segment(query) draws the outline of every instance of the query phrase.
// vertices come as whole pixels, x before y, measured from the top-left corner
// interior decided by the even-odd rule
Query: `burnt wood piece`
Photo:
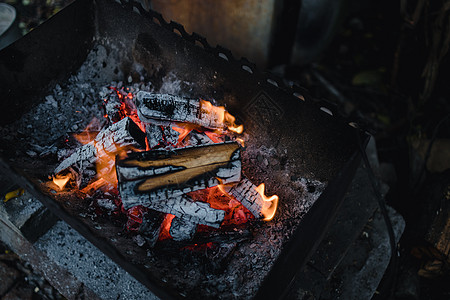
[[[141,226],[139,227],[139,231],[143,236],[149,246],[152,247],[156,244],[162,228],[162,224],[167,214],[161,212],[150,209],[143,215],[142,222]]]
[[[238,182],[241,177],[241,170],[240,149],[238,143],[232,142],[196,147],[189,147],[176,149],[172,151],[151,151],[130,153],[126,159],[116,159],[116,169],[122,201],[125,208],[140,205],[149,206],[151,202],[173,198],[177,198],[186,193],[224,183],[224,184]]]
[[[171,226],[169,232],[172,237],[174,241],[185,241],[192,240],[197,228],[197,224],[193,223],[190,220],[182,218],[176,217],[172,220]]]
[[[199,132],[194,130],[190,132],[188,136],[189,140],[189,144],[193,146],[197,146],[204,145],[213,144],[214,142],[203,132]]]
[[[204,202],[194,201],[186,196],[184,194],[183,196],[160,201],[150,201],[148,207],[154,210],[175,215],[176,217],[181,218],[194,224],[198,224],[207,225],[215,228],[219,228],[225,216],[225,211],[217,209],[211,208],[209,204]]]
[[[110,122],[113,123],[119,121],[122,117],[122,115],[120,109],[122,105],[122,101],[120,100],[119,96],[115,90],[113,89],[108,89],[109,91],[106,95],[104,99],[105,107],[105,112]]]
[[[135,101],[138,111],[138,115],[141,121],[146,123],[150,123],[154,120],[164,120],[190,123],[212,129],[224,129],[224,109],[211,109],[211,105],[208,102],[195,99],[191,99],[167,94],[159,94],[141,91],[136,94]]]
[[[154,148],[159,145],[161,146],[176,145],[178,142],[179,132],[173,129],[171,125],[167,126],[149,123],[145,123],[144,122],[147,136],[147,140],[150,148]]]
[[[239,183],[229,189],[228,192],[231,195],[245,207],[257,218],[262,218],[264,217],[262,213],[263,208],[267,205],[261,196],[256,190],[256,186],[251,181],[244,177]]]
[[[211,208],[209,204],[204,202],[194,201],[186,196],[185,195],[175,198],[160,200],[150,201],[147,194],[138,196],[138,198],[143,204],[139,204],[156,211],[175,215],[177,217],[182,218],[196,224],[200,224],[210,226],[215,228],[219,228],[225,216],[225,211],[217,209]]]
[[[92,167],[93,164],[97,161],[98,157],[106,154],[109,155],[115,155],[120,149],[125,150],[129,150],[135,148],[143,148],[145,144],[145,135],[135,123],[128,117],[127,117],[99,132],[95,139],[79,148],[70,156],[59,164],[55,169],[54,173],[56,174],[69,168],[70,167],[76,167],[77,170],[81,170]]]

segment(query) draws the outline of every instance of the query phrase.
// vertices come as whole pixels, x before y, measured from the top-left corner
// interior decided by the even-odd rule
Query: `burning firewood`
[[[74,167],[81,172],[87,168],[91,168],[98,159],[105,155],[116,155],[119,150],[129,150],[135,148],[142,148],[145,143],[145,135],[135,123],[131,119],[127,117],[103,130],[96,136],[94,140],[77,149],[74,153],[58,165],[55,170],[55,174],[62,172],[70,167]],[[114,164],[114,159],[111,163]]]
[[[147,207],[165,213],[169,213],[192,223],[206,225],[217,228],[219,227],[223,220],[225,215],[225,211],[217,209],[211,208],[208,203],[194,201],[186,196],[182,196],[177,198],[173,198],[161,201],[153,201],[148,203]]]
[[[166,126],[160,125],[155,124],[145,123],[145,128],[146,130],[148,143],[150,148],[153,148],[159,145],[165,146],[170,145],[176,145],[178,141],[179,135],[180,133],[175,130],[170,126]]]
[[[124,207],[127,208],[138,205],[150,206],[152,202],[174,198],[175,199],[186,193],[224,183],[225,184],[239,181],[241,177],[240,147],[236,142],[223,143],[197,147],[189,147],[176,149],[172,151],[154,151],[130,153],[127,158],[116,160],[116,169],[120,192]]]
[[[256,186],[251,181],[244,177],[238,184],[232,187],[228,191],[229,194],[233,196],[237,200],[245,207],[257,218],[262,218],[265,220],[271,220],[273,217],[277,208],[278,202],[278,196],[266,197],[264,194],[264,185]]]
[[[136,94],[135,100],[140,120],[145,123],[151,123],[155,120],[164,120],[176,122],[181,122],[195,124],[206,128],[215,129],[227,129],[240,133],[243,129],[242,125],[238,127],[234,124],[234,118],[222,107],[215,107],[208,101],[184,98],[167,94],[158,94],[141,91]]]

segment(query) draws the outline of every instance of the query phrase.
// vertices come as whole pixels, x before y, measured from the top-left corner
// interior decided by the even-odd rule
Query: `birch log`
[[[213,110],[203,101],[165,94],[159,94],[141,91],[136,94],[135,101],[138,111],[138,115],[141,121],[145,123],[152,123],[152,120],[165,120],[169,121],[190,123],[212,129],[224,129],[224,110],[222,109]]]
[[[116,155],[119,149],[126,150],[136,148],[143,148],[145,144],[145,135],[131,119],[127,117],[103,130],[99,132],[95,139],[79,148],[70,156],[61,162],[55,169],[55,174],[59,173],[71,167],[75,167],[77,170],[81,170],[89,168],[95,163],[100,155]]]
[[[180,148],[172,151],[154,151],[130,153],[126,159],[116,159],[116,169],[122,201],[125,208],[137,205],[148,206],[150,202],[179,197],[189,192],[217,185],[221,182],[225,184],[239,181],[241,177],[241,170],[240,149],[237,143],[232,142],[195,147]]]

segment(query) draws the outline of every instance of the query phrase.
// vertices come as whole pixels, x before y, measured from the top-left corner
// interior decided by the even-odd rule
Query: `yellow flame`
[[[240,134],[242,133],[244,129],[243,125],[236,126],[235,121],[235,117],[228,113],[223,106],[216,106],[212,105],[209,101],[201,100],[200,99],[201,110],[212,116],[216,118],[219,123],[223,123],[227,128],[230,131]]]
[[[244,129],[243,125],[236,126],[235,121],[235,117],[225,111],[224,116],[224,122],[227,126],[230,131],[240,134],[242,133]]]
[[[60,192],[61,191],[62,191],[69,180],[70,178],[70,176],[68,175],[62,176],[64,175],[56,175],[55,177],[54,175],[52,180],[55,185],[58,186]]]
[[[264,202],[263,208],[262,208],[261,212],[264,217],[263,221],[268,221],[272,220],[276,212],[278,204],[279,197],[277,195],[273,195],[270,197],[266,197],[264,193],[265,187],[265,185],[266,184],[262,183],[257,187],[254,189],[259,193],[262,198]]]
[[[245,145],[245,141],[241,138],[236,138],[236,142],[238,142],[243,148]]]
[[[117,179],[115,167],[115,156],[120,154],[126,150],[121,147],[116,146],[116,150],[112,152],[108,152],[104,151],[102,147],[98,145],[94,141],[97,151],[97,157],[96,166],[97,176],[99,179],[103,179],[103,181],[99,181],[97,184],[102,183],[104,184],[109,183],[113,185],[113,186],[117,186]],[[103,185],[99,185],[97,188],[101,187]]]

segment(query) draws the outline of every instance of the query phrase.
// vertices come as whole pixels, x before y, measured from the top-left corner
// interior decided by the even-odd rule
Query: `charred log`
[[[185,193],[217,185],[221,182],[225,184],[239,181],[241,176],[240,150],[238,143],[223,143],[197,147],[182,148],[171,151],[153,151],[134,153],[130,153],[126,159],[116,159],[116,168],[120,191],[124,207],[128,208],[137,205],[151,206],[151,202],[174,198],[178,198]]]
[[[179,133],[170,126],[166,126],[148,123],[145,123],[145,127],[147,136],[148,143],[150,148],[154,148],[158,146],[176,145],[178,141]]]
[[[107,92],[104,99],[105,105],[105,110],[107,117],[111,123],[113,123],[117,122],[123,118],[123,116],[121,110],[122,102],[119,97],[116,90],[112,89],[108,89],[108,94]]]
[[[228,193],[231,195],[245,207],[257,218],[262,218],[264,217],[262,213],[263,209],[267,206],[267,204],[256,190],[256,186],[251,181],[244,177],[238,184],[229,189]]]
[[[152,247],[156,244],[162,228],[162,224],[166,215],[167,214],[149,209],[143,216],[142,223],[140,227],[139,226],[139,231],[143,236],[149,246]]]
[[[115,155],[119,149],[127,150],[135,148],[142,148],[145,143],[145,135],[131,119],[127,117],[103,130],[96,136],[94,140],[76,150],[73,154],[63,161],[56,167],[54,172],[57,174],[71,167],[79,171],[91,168],[101,155]]]
[[[185,241],[192,240],[197,228],[197,224],[193,223],[192,222],[188,220],[183,218],[175,217],[172,221],[171,226],[169,231],[171,236],[172,236],[173,240],[178,241]]]
[[[244,241],[248,240],[252,238],[252,234],[250,230],[245,227],[232,226],[231,228],[224,227],[220,229],[213,231],[198,231],[194,237],[193,242],[200,244],[211,242],[221,244],[225,244],[233,242],[234,243],[240,243]]]
[[[168,213],[172,214],[179,218],[181,218],[194,224],[199,224],[206,225],[217,228],[219,227],[223,220],[225,215],[225,211],[212,208],[210,206],[208,203],[200,202],[195,202],[186,196],[182,196],[178,198],[173,198],[161,201],[156,201],[150,202],[148,207],[161,212]]]
[[[213,129],[223,129],[224,125],[223,118],[224,110],[211,110],[209,106],[203,101],[165,94],[158,94],[141,91],[137,93],[135,100],[140,120],[146,123],[152,123],[152,120],[165,120],[177,122],[186,122]]]

